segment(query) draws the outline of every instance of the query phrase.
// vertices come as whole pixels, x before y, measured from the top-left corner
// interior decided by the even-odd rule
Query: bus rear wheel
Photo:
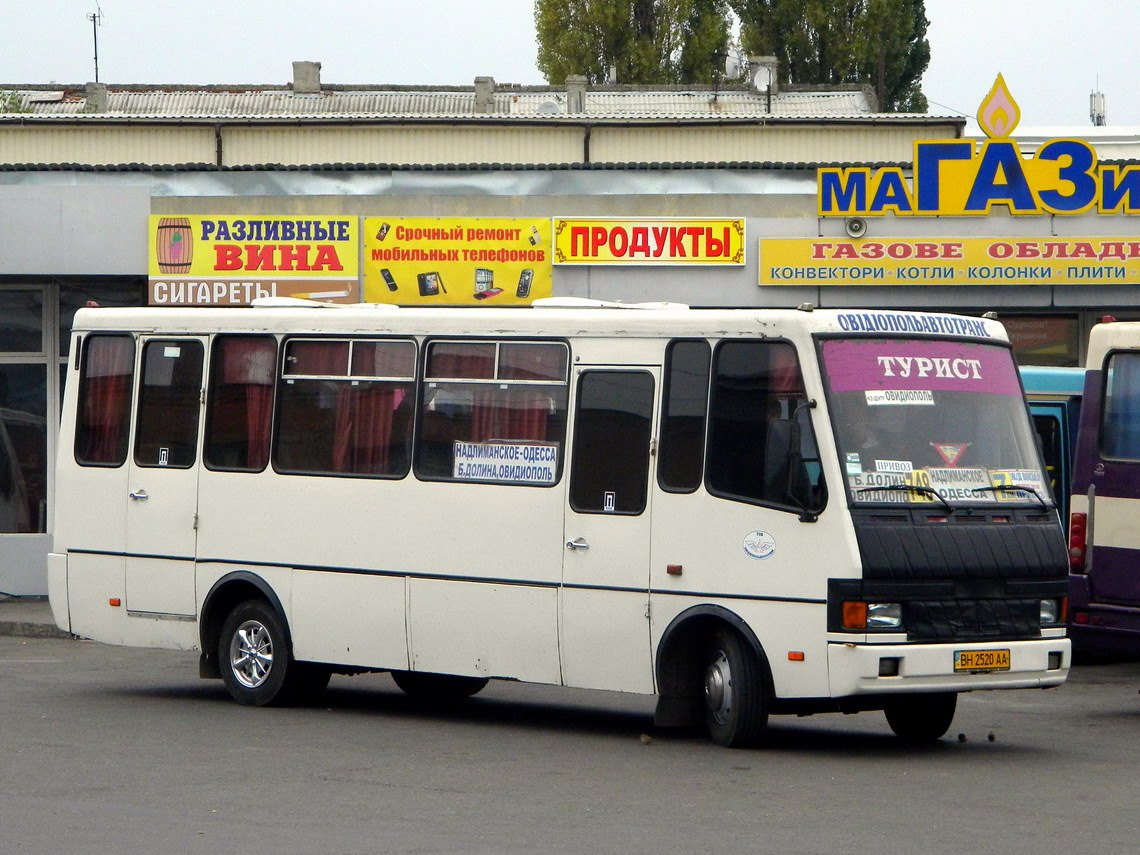
[[[233,699],[244,705],[259,706],[297,703],[323,691],[332,675],[329,669],[315,664],[298,662],[293,659],[284,621],[272,607],[262,600],[250,600],[237,605],[224,620],[219,640],[218,659],[224,684]]]
[[[765,665],[739,634],[725,627],[714,632],[706,655],[703,682],[706,725],[712,741],[726,747],[752,747],[759,743],[766,728],[769,712],[768,682]]]
[[[901,696],[891,700],[884,709],[887,721],[892,730],[899,738],[911,742],[930,742],[940,739],[950,728],[956,711],[957,693],[933,693]]]
[[[398,670],[391,672],[394,681],[404,693],[416,699],[431,702],[442,702],[458,700],[472,696],[482,690],[490,681],[486,678],[460,676]]]

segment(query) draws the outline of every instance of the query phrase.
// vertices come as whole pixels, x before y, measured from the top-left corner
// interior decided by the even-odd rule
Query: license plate
[[[1009,649],[993,649],[989,650],[962,650],[954,652],[954,671],[998,671],[1009,670],[1011,661]]]

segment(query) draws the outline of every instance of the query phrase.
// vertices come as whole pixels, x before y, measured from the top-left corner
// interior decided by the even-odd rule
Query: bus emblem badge
[[[745,536],[742,543],[745,554],[751,558],[761,560],[769,558],[775,553],[776,545],[774,538],[769,533],[761,531],[754,531]]]

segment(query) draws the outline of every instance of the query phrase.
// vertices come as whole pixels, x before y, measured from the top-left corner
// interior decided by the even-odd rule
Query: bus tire
[[[752,747],[759,744],[767,725],[770,703],[766,666],[753,650],[749,648],[739,633],[725,627],[716,630],[711,637],[705,659],[703,678],[703,690],[706,725],[711,739],[721,746],[739,748]]]
[[[234,607],[223,623],[219,641],[218,660],[223,681],[231,697],[240,704],[256,706],[293,704],[319,694],[327,685],[332,672],[328,668],[315,664],[298,662],[293,658],[285,623],[276,610],[263,600],[254,599],[243,602]]]
[[[418,700],[433,702],[442,702],[459,700],[472,696],[480,691],[488,684],[489,680],[485,678],[396,670],[391,672],[393,679],[398,687],[407,695]]]
[[[899,696],[889,701],[884,710],[887,721],[893,732],[901,739],[911,742],[929,742],[937,740],[944,736],[951,726],[956,711],[957,693],[950,692]]]

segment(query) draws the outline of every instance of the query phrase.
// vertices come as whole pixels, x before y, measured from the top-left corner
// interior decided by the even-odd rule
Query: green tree
[[[871,84],[874,88],[882,111],[926,112],[927,102],[919,85],[930,58],[924,0],[728,0],[741,22],[741,44],[747,54],[777,56],[782,80],[812,84]]]
[[[730,40],[729,0],[535,0],[535,16],[538,44],[538,66],[550,84],[561,85],[568,75],[584,75],[591,84],[605,82],[612,66],[618,83],[659,85],[716,82],[721,71]]]
[[[25,107],[19,94],[15,92],[0,90],[0,113],[22,113],[31,112],[30,107]]]

